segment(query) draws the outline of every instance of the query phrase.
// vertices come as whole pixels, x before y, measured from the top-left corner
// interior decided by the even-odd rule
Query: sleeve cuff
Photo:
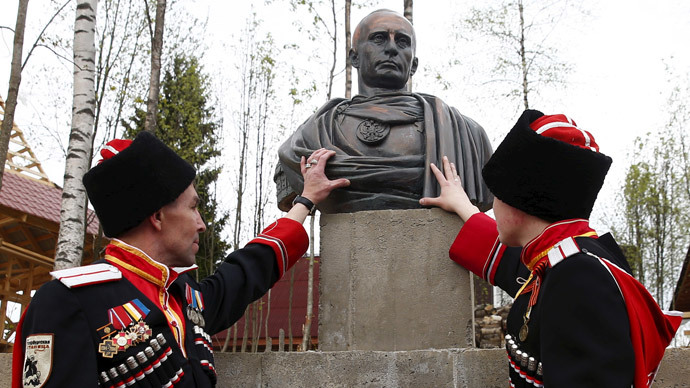
[[[301,223],[288,218],[280,218],[266,228],[256,237],[247,244],[257,243],[269,246],[272,248],[275,254],[280,278],[299,259],[300,259],[309,247],[309,241],[307,233]]]
[[[499,243],[495,220],[483,213],[477,213],[468,219],[461,229],[451,247],[449,253],[450,258],[454,261],[493,285],[494,276],[502,255],[506,247]]]

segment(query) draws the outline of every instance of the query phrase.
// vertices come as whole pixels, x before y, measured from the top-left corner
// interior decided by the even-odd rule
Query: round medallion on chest
[[[361,141],[365,143],[370,145],[374,145],[379,143],[388,136],[390,130],[390,126],[386,124],[371,119],[367,119],[360,123],[357,129],[357,138]]]
[[[519,338],[521,342],[522,342],[526,341],[529,332],[528,329],[527,323],[524,323],[519,332]]]

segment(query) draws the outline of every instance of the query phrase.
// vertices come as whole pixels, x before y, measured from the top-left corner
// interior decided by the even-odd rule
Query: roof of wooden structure
[[[6,170],[17,172],[25,176],[33,178],[50,185],[54,185],[47,176],[40,163],[26,141],[24,137],[23,133],[17,125],[13,123],[5,166]],[[0,114],[4,119],[5,109],[5,101],[0,96]]]
[[[22,132],[15,124],[12,130],[2,183],[0,190],[0,318],[0,351],[7,350],[12,346],[8,341],[13,334],[19,313],[23,312],[30,300],[32,292],[51,279],[49,272],[53,270],[55,249],[59,229],[62,189],[48,179],[38,160],[27,143]],[[84,262],[92,262],[94,238],[98,233],[99,225],[94,213],[89,210],[88,216],[87,236],[84,249]],[[4,115],[4,102],[0,97],[0,123]],[[19,306],[20,311],[11,311]]]
[[[674,294],[670,308],[673,310],[678,310],[684,312],[684,318],[690,318],[690,246],[689,246],[674,293]]]

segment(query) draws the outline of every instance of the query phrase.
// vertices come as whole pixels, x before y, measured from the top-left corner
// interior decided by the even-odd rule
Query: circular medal
[[[390,131],[390,125],[385,124],[371,119],[367,119],[360,123],[357,129],[357,138],[361,141],[365,143],[370,145],[374,145],[380,142],[387,137]]]
[[[198,315],[195,309],[190,306],[188,306],[187,309],[187,316],[191,322],[192,321],[195,325],[198,325]]]
[[[128,334],[123,331],[120,331],[113,340],[113,341],[118,347],[118,351],[122,351],[125,350],[131,345],[132,341]]]
[[[519,332],[519,337],[520,341],[524,342],[527,338],[528,334],[528,327],[526,322],[525,324],[523,324]]]

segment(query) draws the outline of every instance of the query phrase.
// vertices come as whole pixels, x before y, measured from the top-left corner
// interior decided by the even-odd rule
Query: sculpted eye
[[[398,46],[402,48],[406,48],[410,46],[411,42],[410,39],[406,37],[401,37],[403,38],[398,38],[397,41]]]
[[[385,41],[385,38],[383,34],[377,33],[379,34],[375,34],[371,37],[371,41],[372,41],[377,44],[382,43]]]

